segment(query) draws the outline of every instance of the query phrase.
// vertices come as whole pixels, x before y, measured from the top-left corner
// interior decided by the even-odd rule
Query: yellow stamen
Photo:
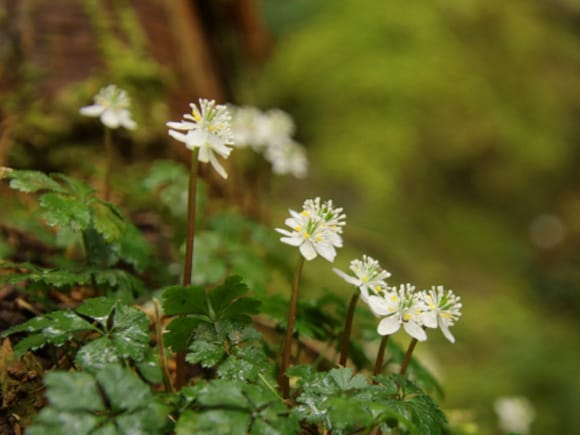
[[[407,312],[404,316],[404,320],[408,321],[411,320],[412,316],[408,313]]]

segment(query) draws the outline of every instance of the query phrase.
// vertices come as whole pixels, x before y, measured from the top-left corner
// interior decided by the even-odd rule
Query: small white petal
[[[81,114],[87,116],[93,117],[100,116],[104,109],[102,106],[98,105],[89,105],[91,106],[86,106],[81,108],[80,111]]]
[[[181,133],[171,130],[169,130],[168,133],[170,136],[177,140],[181,142],[186,142],[186,134]]]
[[[395,316],[387,317],[383,318],[379,323],[377,330],[378,333],[383,336],[392,334],[396,332],[400,329],[400,316]]]
[[[336,268],[333,268],[333,271],[348,283],[357,286],[357,287],[361,285],[361,281],[359,279],[355,278]]]
[[[136,122],[131,119],[130,114],[128,111],[123,111],[120,115],[120,121],[121,125],[127,129],[131,130],[135,129],[137,125]]]
[[[442,320],[439,325],[441,330],[443,334],[451,343],[455,343],[455,339],[454,337],[449,330],[449,326],[446,322]]]
[[[305,259],[309,261],[314,259],[317,255],[317,253],[312,244],[310,241],[305,241],[299,248],[301,253]]]
[[[300,246],[303,242],[303,240],[298,238],[292,237],[283,237],[279,240],[282,241],[282,242],[292,246]]]
[[[316,243],[314,246],[317,252],[324,258],[330,262],[333,262],[335,257],[336,257],[336,251],[332,245],[325,243]]]
[[[117,113],[112,110],[106,110],[102,113],[101,118],[101,120],[103,124],[110,128],[115,129],[119,127],[119,119],[117,115]]]
[[[182,130],[190,130],[194,128],[195,124],[187,122],[175,122],[171,121],[166,123],[166,127],[167,126],[173,129]]]
[[[206,163],[210,162],[211,154],[211,149],[206,146],[201,146],[199,150],[198,156],[198,160],[202,162]]]
[[[219,162],[213,153],[210,152],[209,156],[210,158],[210,162],[211,164],[218,173],[219,174],[225,179],[229,178],[228,177],[227,173],[223,167]]]
[[[404,322],[404,328],[406,332],[414,338],[415,338],[419,341],[423,341],[427,340],[427,335],[426,333],[420,324],[412,320],[411,320],[407,322]]]
[[[372,312],[377,316],[385,316],[393,314],[394,311],[392,305],[386,301],[383,297],[371,295],[367,297],[367,302]],[[397,318],[400,318],[400,316],[397,312]]]
[[[427,311],[421,315],[421,318],[424,325],[429,328],[437,328],[437,313],[434,311]]]

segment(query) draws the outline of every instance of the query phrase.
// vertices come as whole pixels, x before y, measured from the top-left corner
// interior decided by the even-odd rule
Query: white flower
[[[351,276],[336,268],[332,270],[348,283],[354,285],[360,289],[362,299],[367,302],[370,295],[379,295],[388,289],[385,279],[391,276],[389,272],[381,268],[377,260],[363,254],[362,260],[352,260],[349,267],[355,276]]]
[[[230,106],[229,109],[232,114],[231,129],[234,142],[236,147],[241,148],[249,146],[258,151],[258,144],[259,140],[258,135],[258,124],[262,116],[264,116],[261,111],[254,107],[250,106],[244,106],[240,107]]]
[[[494,408],[498,416],[500,429],[507,433],[515,433],[524,435],[529,433],[530,426],[535,417],[535,413],[532,405],[527,398],[519,396],[513,397],[502,397],[497,399],[494,404]]]
[[[205,163],[210,162],[213,167],[223,178],[227,178],[227,174],[224,168],[218,161],[214,153],[216,153],[227,159],[232,149],[226,145],[233,145],[233,140],[230,128],[230,116],[225,105],[216,105],[214,100],[200,99],[199,102],[200,109],[193,103],[189,104],[193,113],[183,115],[184,121],[178,122],[168,122],[166,125],[170,128],[169,135],[179,141],[184,142],[187,148],[192,150],[199,147],[198,160]],[[186,132],[184,133],[173,130],[181,130]]]
[[[422,312],[422,320],[425,326],[431,328],[435,328],[439,327],[444,335],[452,344],[455,340],[449,329],[461,315],[461,311],[462,305],[459,297],[454,294],[451,290],[445,291],[443,286],[434,287],[430,290],[422,292],[419,305]]]
[[[129,110],[130,104],[130,100],[125,91],[113,85],[109,85],[100,90],[94,98],[95,104],[80,108],[80,114],[91,117],[100,117],[101,122],[108,128],[115,129],[121,126],[128,129],[135,129],[136,123],[131,119],[131,115]]]
[[[285,236],[280,239],[283,243],[298,247],[301,253],[306,260],[312,260],[318,255],[333,263],[336,253],[336,248],[342,247],[342,239],[340,235],[345,224],[345,220],[346,216],[342,213],[342,208],[334,208],[331,200],[321,203],[320,198],[312,200],[305,200],[302,212],[299,213],[293,210],[289,210],[291,217],[286,219],[285,224],[293,230],[291,231],[279,228],[275,230]]]
[[[289,114],[279,109],[270,109],[261,116],[256,119],[256,134],[255,145],[260,147],[273,146],[287,142],[293,135],[295,131],[295,124]]]
[[[389,288],[389,291],[377,296],[375,295],[370,295],[367,302],[373,313],[378,317],[383,317],[378,326],[377,330],[380,335],[389,335],[398,331],[402,325],[405,331],[414,338],[420,341],[425,341],[427,337],[421,321],[421,311],[417,294],[414,293],[415,287],[409,284],[399,286],[399,288]]]
[[[272,165],[273,172],[278,175],[291,174],[297,178],[303,178],[307,175],[308,162],[304,147],[297,143],[291,140],[278,144],[270,146],[265,149],[264,156]]]

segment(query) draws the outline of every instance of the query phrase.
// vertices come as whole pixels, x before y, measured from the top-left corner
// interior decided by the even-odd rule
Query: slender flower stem
[[[298,296],[298,291],[301,278],[304,261],[304,258],[300,255],[295,271],[292,284],[290,304],[287,323],[287,328],[282,361],[281,362],[279,377],[279,384],[282,391],[282,395],[286,400],[289,396],[289,379],[285,373],[289,366],[290,362],[290,357],[292,345],[292,340],[296,315]]]
[[[405,375],[408,366],[411,358],[411,356],[418,341],[417,339],[413,338],[409,345],[402,364],[401,366],[400,373],[401,375]]]
[[[105,150],[105,158],[103,178],[102,197],[103,201],[109,201],[110,195],[110,177],[114,156],[113,157],[114,151],[112,144],[112,132],[111,128],[105,126],[104,144]]]
[[[188,198],[188,218],[186,242],[186,248],[183,279],[183,286],[191,285],[192,279],[192,272],[194,248],[194,235],[195,231],[196,209],[197,176],[199,163],[198,162],[198,150],[196,147],[191,154],[191,160],[189,177]]]
[[[196,215],[196,194],[198,167],[199,165],[197,156],[198,152],[196,147],[191,154],[188,194],[188,217],[186,243],[186,248],[183,278],[183,286],[191,285],[192,279],[192,272],[194,248],[195,221]],[[186,351],[181,351],[176,353],[176,363],[175,388],[178,391],[185,383],[185,372],[186,364],[185,359]]]
[[[355,308],[358,300],[360,292],[357,287],[351,299],[348,310],[346,319],[342,342],[341,352],[339,362],[339,366],[345,366],[348,358],[350,339]]]
[[[384,355],[385,351],[390,335],[386,335],[382,337],[377,355],[375,366],[374,370],[373,375],[377,376],[377,375],[381,374],[383,368],[384,360]]]

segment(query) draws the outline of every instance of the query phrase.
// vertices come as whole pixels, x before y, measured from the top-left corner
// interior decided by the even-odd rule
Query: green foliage
[[[17,333],[23,332],[28,335],[14,346],[14,354],[19,356],[30,350],[35,350],[49,344],[60,347],[73,340],[87,344],[82,345],[76,354],[75,360],[80,367],[92,371],[98,370],[109,364],[128,359],[138,362],[143,361],[148,354],[150,338],[149,331],[149,321],[146,315],[139,309],[125,305],[113,299],[105,298],[88,299],[75,310],[65,310],[52,312],[42,316],[38,316],[28,321],[8,329],[1,335],[5,337]]]
[[[298,404],[292,411],[300,419],[323,427],[337,433],[352,433],[363,429],[378,426],[384,431],[389,431],[396,427],[403,433],[420,434],[442,434],[446,429],[446,419],[435,403],[425,393],[403,378],[395,375],[377,377],[379,384],[369,384],[365,377],[359,374],[354,376],[351,368],[333,369],[326,373],[316,372],[308,366],[297,366],[289,370],[289,376],[298,376],[298,388],[300,393],[296,400]]]
[[[250,315],[257,313],[260,302],[255,299],[242,296],[248,292],[248,288],[237,275],[226,279],[223,285],[219,286],[208,292],[201,286],[172,286],[165,289],[162,295],[162,302],[163,310],[166,315],[172,315],[176,316],[167,326],[164,340],[165,344],[175,351],[181,351],[186,349],[192,337],[193,327],[202,322],[213,324],[221,320],[227,320],[245,323],[251,322]]]
[[[183,413],[176,425],[176,433],[180,435],[225,433],[238,434],[274,434],[287,435],[299,433],[298,420],[292,415],[284,402],[264,383],[256,384],[239,381],[216,380],[183,389],[184,394],[190,402],[190,410]]]
[[[113,205],[97,198],[94,194],[95,190],[84,183],[62,174],[53,174],[49,176],[39,171],[8,169],[3,172],[2,177],[10,180],[9,186],[16,190],[29,193],[39,193],[39,203],[46,221],[51,226],[69,227],[77,231],[87,230],[92,227],[108,242],[118,240],[125,229],[125,222],[120,213]]]
[[[148,434],[163,434],[169,422],[167,416],[169,410],[165,405],[155,398],[148,386],[137,378],[129,369],[114,365],[109,365],[104,367],[94,375],[83,372],[52,372],[47,374],[45,381],[49,405],[42,410],[32,426],[26,432],[33,435],[51,435],[57,433],[67,433],[81,435],[95,434],[106,435],[120,435],[129,433]]]
[[[10,274],[0,274],[0,283],[8,283],[13,284],[28,281],[26,292],[31,293],[38,291],[45,295],[49,289],[69,290],[74,287],[83,286],[92,286],[95,290],[102,289],[120,299],[131,301],[135,295],[143,294],[143,284],[138,278],[121,269],[104,269],[93,267],[87,267],[77,270],[56,269],[39,267],[29,263],[0,262],[0,270],[12,271]]]
[[[196,243],[197,249],[203,251],[206,255],[194,257],[195,284],[206,284],[220,281],[228,274],[235,274],[243,276],[250,288],[260,293],[264,293],[270,280],[272,267],[277,266],[274,246],[277,241],[269,228],[242,216],[238,213],[229,212],[212,216],[208,221],[208,229],[196,235]]]

